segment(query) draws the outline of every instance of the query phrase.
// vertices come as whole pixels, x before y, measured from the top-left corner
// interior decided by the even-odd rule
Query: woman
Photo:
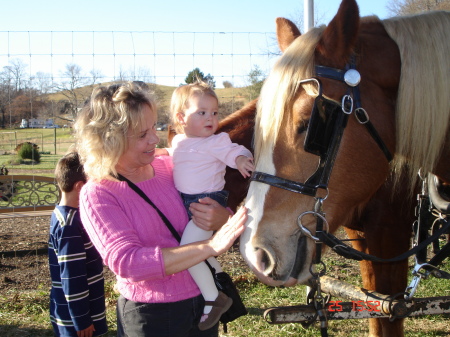
[[[218,325],[201,332],[197,326],[203,311],[204,301],[197,286],[186,269],[212,256],[216,256],[226,251],[243,231],[246,218],[246,209],[241,209],[221,228],[229,216],[228,211],[212,199],[207,198],[191,206],[192,218],[197,226],[205,230],[219,230],[211,239],[180,246],[155,209],[151,206],[122,179],[127,179],[138,186],[167,218],[176,230],[181,235],[188,221],[188,216],[173,181],[171,158],[166,156],[155,157],[155,148],[159,140],[156,134],[156,107],[148,92],[135,82],[95,89],[90,100],[77,119],[75,126],[78,150],[84,163],[84,167],[89,179],[80,194],[80,210],[82,221],[92,241],[108,266],[117,275],[117,285],[120,295],[117,306],[118,336],[218,336]]]

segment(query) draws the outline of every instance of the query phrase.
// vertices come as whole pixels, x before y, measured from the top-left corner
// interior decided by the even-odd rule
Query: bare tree
[[[75,64],[67,64],[65,70],[61,75],[62,80],[60,83],[55,85],[55,89],[59,91],[64,96],[67,98],[67,103],[65,106],[63,113],[68,112],[72,114],[73,118],[75,118],[77,114],[78,110],[84,102],[89,96],[91,89],[86,90],[85,86],[89,85],[90,83],[89,77],[83,74],[81,67]]]
[[[9,60],[9,65],[4,67],[4,76],[8,78],[10,84],[15,92],[18,93],[23,87],[23,83],[26,77],[26,71],[27,65],[20,59],[15,59]]]
[[[450,10],[450,0],[390,0],[386,7],[389,13],[393,16],[398,16],[411,14],[415,14],[428,11],[437,10]]]
[[[130,70],[130,74],[131,80],[140,80],[148,83],[149,82],[155,82],[155,80],[153,76],[151,75],[151,71],[149,68],[143,67],[139,67],[136,69],[137,68],[132,68],[134,69]]]
[[[92,69],[89,73],[91,76],[92,81],[91,84],[93,86],[101,82],[100,79],[104,77],[100,70],[96,69]]]
[[[20,59],[13,59],[9,61],[9,65],[3,67],[3,71],[0,72],[0,103],[1,123],[1,127],[5,127],[6,122],[5,115],[9,115],[9,124],[11,128],[14,119],[13,116],[12,103],[16,97],[22,94],[27,83],[26,76],[26,71],[27,65]]]
[[[32,82],[32,86],[36,88],[41,94],[47,94],[51,91],[52,87],[52,78],[51,80],[52,75],[48,73],[38,72],[37,72],[35,76],[31,78]]]
[[[118,76],[116,77],[115,78],[116,81],[122,82],[127,80],[128,76],[127,71],[123,69],[122,65],[120,65],[119,72]]]
[[[9,83],[7,79],[3,77],[3,73],[4,72],[0,73],[0,108],[1,118],[0,127],[5,128],[6,121],[5,119],[5,115],[8,112],[11,101],[10,88],[11,90]],[[12,122],[10,117],[10,124]]]
[[[116,76],[116,81],[120,82],[137,80],[142,81],[147,83],[151,82],[155,82],[154,78],[151,74],[151,70],[145,67],[131,68],[127,70],[126,70],[120,66],[119,73],[117,77]]]

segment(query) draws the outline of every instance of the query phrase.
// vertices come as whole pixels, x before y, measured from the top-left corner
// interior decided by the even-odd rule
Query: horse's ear
[[[278,44],[281,51],[284,52],[287,47],[301,34],[299,30],[296,25],[289,20],[284,18],[276,18],[276,28]]]
[[[358,6],[355,0],[343,0],[336,15],[326,28],[316,48],[316,51],[328,59],[333,59],[339,64],[347,62],[350,55],[356,42],[359,26],[360,19]]]

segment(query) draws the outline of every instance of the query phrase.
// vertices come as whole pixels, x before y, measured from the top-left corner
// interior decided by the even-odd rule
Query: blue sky
[[[62,0],[58,1],[50,0],[22,0],[18,1],[8,1],[8,5],[3,7],[3,13],[0,27],[0,31],[59,31],[63,30],[74,31],[84,30],[93,31],[114,31],[118,30],[133,31],[192,31],[203,32],[207,31],[262,32],[274,31],[274,19],[279,16],[288,18],[301,12],[303,7],[303,0],[225,0],[221,1],[211,0],[172,1],[168,0],[136,0],[132,1],[104,0],[82,0],[72,1]],[[374,14],[383,19],[387,17],[386,5],[389,0],[359,0],[358,2],[361,16]],[[335,14],[340,3],[340,0],[315,0],[316,13],[325,19],[323,23],[327,23]]]
[[[135,0],[131,1],[103,0],[52,1],[48,0],[8,1],[0,21],[0,70],[14,58],[21,58],[28,66],[30,77],[39,72],[50,73],[56,77],[69,62],[78,64],[86,71],[96,68],[105,76],[104,81],[111,80],[105,77],[115,78],[121,70],[142,67],[148,68],[157,83],[176,86],[182,82],[188,71],[198,66],[205,74],[210,73],[214,76],[219,87],[224,80],[228,80],[237,86],[244,85],[245,77],[253,66],[258,65],[266,74],[273,63],[273,58],[258,56],[261,52],[268,49],[268,45],[274,43],[275,17],[285,17],[298,22],[303,15],[303,0],[208,0],[175,1],[165,0]],[[319,24],[327,24],[335,14],[340,4],[340,0],[315,0],[315,16]],[[377,15],[382,19],[388,17],[386,6],[389,0],[359,0],[360,16]],[[124,57],[115,56],[123,51],[145,56]],[[241,58],[235,55],[233,61],[219,54],[247,54]],[[160,32],[197,32],[194,34],[164,34]],[[256,32],[253,34],[234,34],[234,32]],[[58,53],[72,56],[56,57]]]

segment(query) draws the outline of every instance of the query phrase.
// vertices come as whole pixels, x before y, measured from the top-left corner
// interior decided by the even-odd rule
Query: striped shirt
[[[103,265],[101,258],[84,229],[81,222],[78,209],[67,206],[56,206],[51,218],[49,241],[49,263],[52,286],[50,296],[50,317],[54,330],[55,336],[77,336],[76,331],[84,330],[94,323],[94,336],[99,336],[107,332],[104,290]]]

